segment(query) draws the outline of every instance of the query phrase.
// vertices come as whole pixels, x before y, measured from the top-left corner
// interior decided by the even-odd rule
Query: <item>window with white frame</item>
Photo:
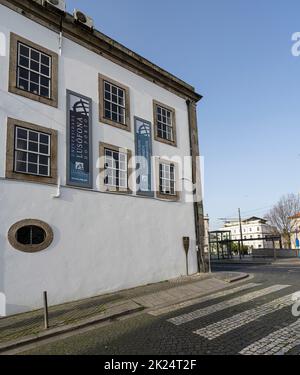
[[[104,117],[109,120],[119,123],[126,126],[126,99],[125,101],[126,92],[125,90],[107,81],[104,81]]]
[[[173,119],[173,112],[161,106],[157,105],[156,108],[156,116],[157,132],[157,136],[162,139],[172,142],[174,141]]]
[[[49,177],[50,175],[50,144],[51,140],[50,135],[40,132],[16,126],[15,131],[15,153],[14,157],[15,167],[15,172],[35,175]]]
[[[18,88],[32,93],[46,98],[51,98],[51,72],[52,58],[48,55],[28,46],[24,43],[18,42],[17,72],[17,86]]]
[[[168,195],[172,195],[175,196],[176,194],[176,185],[175,180],[176,178],[175,173],[176,175],[175,169],[175,165],[173,164],[160,163],[159,166],[159,190],[160,194]]]
[[[104,168],[105,170],[104,185],[118,188],[127,189],[128,185],[127,153],[106,148],[104,150]]]

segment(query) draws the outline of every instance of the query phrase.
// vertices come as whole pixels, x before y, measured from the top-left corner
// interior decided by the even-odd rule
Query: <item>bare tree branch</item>
[[[290,219],[290,217],[294,216],[300,212],[300,196],[296,194],[289,194],[282,197],[279,201],[268,213],[265,217],[269,222],[269,225],[271,225],[276,233],[282,236],[287,246],[291,248],[291,234],[295,229],[296,221]]]

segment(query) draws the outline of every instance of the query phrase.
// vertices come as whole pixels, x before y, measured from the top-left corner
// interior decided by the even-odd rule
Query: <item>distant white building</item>
[[[300,213],[297,213],[297,214],[289,218],[291,222],[291,226],[292,230],[291,235],[291,248],[294,249],[299,249],[300,247]]]
[[[257,249],[262,248],[272,248],[274,244],[270,241],[263,240],[266,236],[272,236],[271,226],[267,224],[267,220],[260,218],[256,217],[252,217],[248,219],[242,220],[242,230],[243,244],[248,247]],[[224,227],[219,230],[222,231],[231,231],[231,240],[241,240],[241,234],[240,225],[239,221],[229,221],[224,223]]]

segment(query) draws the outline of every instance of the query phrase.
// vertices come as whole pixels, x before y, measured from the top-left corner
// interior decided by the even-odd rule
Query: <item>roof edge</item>
[[[190,99],[196,102],[201,100],[203,96],[196,92],[194,87],[153,63],[97,30],[92,33],[87,29],[76,23],[72,15],[68,13],[61,18],[57,13],[45,8],[42,4],[42,0],[0,0],[1,4],[44,26],[58,33],[61,27],[65,37],[116,63],[128,69],[154,83],[159,85],[185,99]]]

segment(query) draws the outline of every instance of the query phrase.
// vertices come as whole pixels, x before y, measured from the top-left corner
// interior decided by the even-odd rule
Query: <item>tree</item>
[[[265,217],[268,221],[270,226],[273,228],[274,234],[281,235],[284,243],[286,247],[291,248],[291,235],[295,229],[295,221],[289,219],[300,212],[300,196],[297,194],[289,194],[281,197],[278,202],[268,213]]]

